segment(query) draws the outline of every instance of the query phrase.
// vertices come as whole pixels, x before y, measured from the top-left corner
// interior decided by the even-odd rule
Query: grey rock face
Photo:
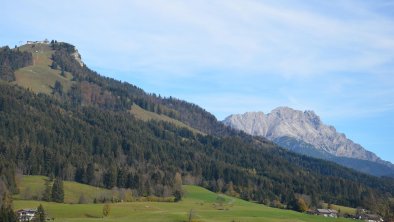
[[[78,62],[81,67],[83,67],[84,64],[82,60],[81,56],[78,51],[79,50],[75,49],[75,52],[70,55],[73,56],[74,59]]]
[[[342,133],[338,133],[334,127],[323,124],[319,117],[312,111],[304,111],[304,112],[285,107],[280,107],[273,110],[269,114],[265,114],[262,112],[248,112],[241,115],[232,115],[226,118],[223,123],[231,127],[245,132],[252,135],[263,136],[271,140],[283,137],[289,137],[304,141],[304,142],[312,145],[317,149],[339,157],[347,157],[376,162],[388,163],[379,158],[373,153],[365,149],[360,145],[355,143],[349,139]]]

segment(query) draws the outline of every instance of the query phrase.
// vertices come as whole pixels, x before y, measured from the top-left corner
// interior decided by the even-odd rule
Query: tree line
[[[12,50],[7,46],[5,47],[0,48],[0,78],[1,80],[10,81],[14,81],[15,79],[14,71],[19,68],[25,67],[33,64],[32,54],[27,52],[22,52],[17,49],[16,50]]]

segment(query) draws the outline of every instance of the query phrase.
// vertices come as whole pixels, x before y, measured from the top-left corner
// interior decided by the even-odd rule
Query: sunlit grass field
[[[33,65],[22,68],[15,71],[15,75],[16,79],[15,83],[21,86],[34,92],[39,93],[51,94],[54,85],[57,80],[62,84],[64,92],[67,92],[73,84],[71,80],[72,78],[71,73],[66,72],[64,77],[60,75],[61,71],[58,69],[50,69],[52,62],[51,58],[53,51],[48,44],[32,44],[30,45],[25,45],[20,47],[19,50],[31,52],[33,57]]]
[[[254,222],[259,221],[276,222],[329,221],[352,221],[342,218],[326,218],[319,216],[313,216],[288,210],[277,209],[231,197],[211,192],[203,188],[196,186],[187,185],[183,187],[185,195],[182,201],[174,203],[168,202],[134,202],[110,203],[111,211],[109,217],[103,217],[102,210],[104,204],[62,204],[49,202],[22,200],[14,200],[14,209],[31,208],[37,207],[40,203],[44,206],[49,218],[55,218],[55,221],[72,221],[76,222],[89,221],[117,221],[121,222],[126,221],[164,221],[168,222],[187,221],[191,214],[193,221],[218,222],[225,221],[229,222],[233,221]],[[95,195],[97,188],[91,186],[65,181],[65,199],[72,202],[76,200],[81,191],[87,194]],[[21,183],[21,191],[31,185],[31,190],[42,189],[44,183],[39,181],[44,181],[45,177],[35,176],[30,176],[23,179]],[[217,202],[219,196],[222,199],[222,203]]]

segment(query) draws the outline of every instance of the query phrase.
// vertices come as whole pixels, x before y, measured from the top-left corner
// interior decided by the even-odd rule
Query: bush
[[[108,204],[104,204],[103,209],[103,216],[106,217],[110,215],[111,209],[110,205]]]

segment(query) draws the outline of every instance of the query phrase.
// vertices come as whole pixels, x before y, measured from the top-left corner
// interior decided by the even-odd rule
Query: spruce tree
[[[8,192],[4,192],[0,204],[1,204],[0,209],[0,221],[3,222],[12,222],[16,221],[16,216],[12,208],[12,196]]]
[[[45,189],[42,196],[42,200],[45,201],[51,201],[51,185],[50,187],[51,180],[45,180]]]
[[[61,97],[63,94],[63,87],[60,81],[56,80],[55,84],[54,85],[52,94],[59,94]]]
[[[56,178],[52,187],[52,193],[51,197],[52,201],[60,203],[63,203],[64,201],[64,193],[63,182],[60,178]]]
[[[36,220],[36,221],[41,222],[45,222],[45,211],[42,205],[43,204],[40,204],[37,209]]]

